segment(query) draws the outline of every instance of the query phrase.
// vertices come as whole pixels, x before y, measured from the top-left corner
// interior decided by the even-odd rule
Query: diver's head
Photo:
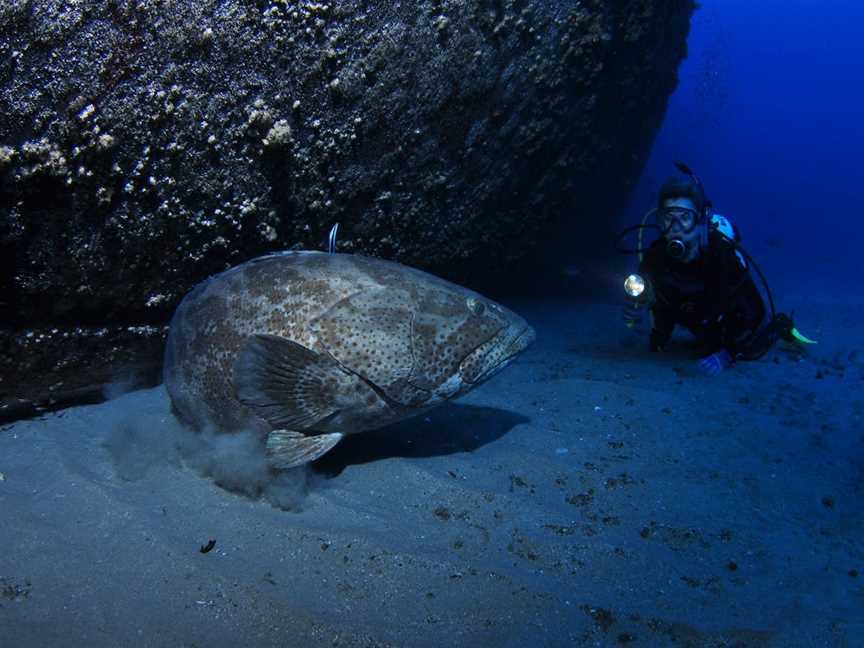
[[[705,225],[707,218],[707,201],[700,185],[691,177],[673,177],[664,184],[658,195],[657,222],[667,243],[667,252],[674,258],[685,263],[694,260],[700,254]]]

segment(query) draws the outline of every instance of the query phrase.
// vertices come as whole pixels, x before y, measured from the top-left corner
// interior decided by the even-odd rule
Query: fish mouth
[[[533,327],[525,323],[518,331],[516,335],[508,342],[506,354],[502,362],[508,364],[518,355],[527,349],[536,339],[536,332]]]
[[[520,353],[526,349],[529,346],[535,342],[537,337],[535,329],[525,322],[517,336],[514,340],[512,344],[518,344],[519,346],[516,353]]]
[[[496,362],[488,367],[469,384],[474,386],[484,382],[510,364],[514,358],[522,352],[536,340],[536,331],[524,321],[517,325],[513,324],[502,328],[487,344],[503,347],[499,357]]]

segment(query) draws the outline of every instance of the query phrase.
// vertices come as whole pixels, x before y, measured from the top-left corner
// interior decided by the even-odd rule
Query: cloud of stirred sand
[[[126,480],[134,481],[142,478],[152,466],[167,464],[190,468],[227,490],[255,499],[263,499],[278,509],[300,511],[310,490],[320,479],[306,467],[283,471],[272,471],[266,462],[263,440],[250,432],[224,434],[213,431],[193,432],[181,424],[174,416],[161,412],[141,412],[131,413],[127,410],[113,423],[105,445],[113,460],[118,476]]]

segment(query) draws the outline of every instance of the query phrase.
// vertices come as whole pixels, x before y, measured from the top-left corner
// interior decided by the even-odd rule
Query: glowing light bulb
[[[630,297],[637,298],[641,296],[645,290],[646,286],[644,279],[641,276],[634,274],[629,275],[624,282],[624,287],[625,291]]]

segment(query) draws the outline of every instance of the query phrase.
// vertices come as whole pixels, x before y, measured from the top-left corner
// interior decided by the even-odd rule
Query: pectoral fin
[[[286,469],[299,466],[315,460],[324,454],[337,444],[344,436],[339,433],[334,433],[311,436],[289,430],[274,430],[268,435],[266,445],[266,454],[270,465],[277,469]]]
[[[345,394],[349,394],[359,379],[345,370],[331,357],[311,350],[289,339],[271,335],[255,335],[250,337],[239,354],[234,367],[234,386],[238,400],[261,416],[275,429],[308,430],[336,416],[345,404]]]

